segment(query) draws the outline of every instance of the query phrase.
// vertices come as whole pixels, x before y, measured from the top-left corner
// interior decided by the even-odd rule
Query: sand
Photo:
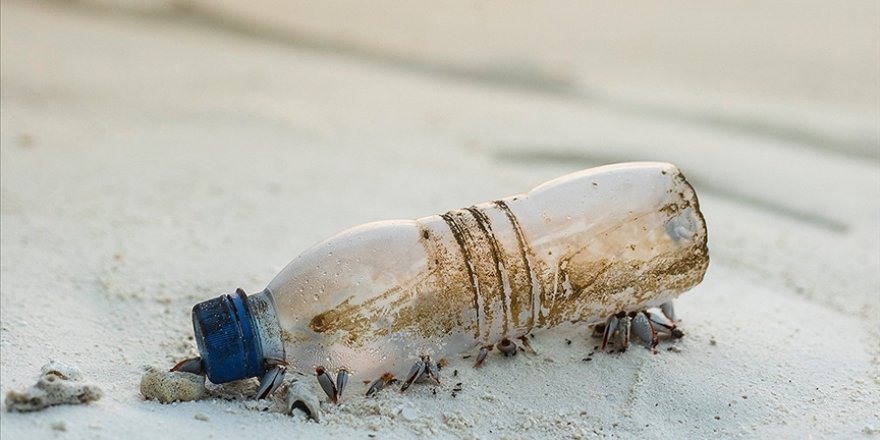
[[[714,84],[729,75],[715,57],[680,57],[691,68],[689,77],[629,58],[590,71],[590,49],[581,47],[563,88],[540,88],[469,73],[480,58],[461,52],[431,51],[433,34],[425,32],[426,50],[412,63],[388,61],[416,55],[408,47],[391,48],[394,58],[258,32],[250,34],[199,17],[199,8],[110,2],[75,4],[0,2],[0,221],[0,394],[29,388],[50,359],[77,366],[105,395],[91,404],[58,406],[34,413],[0,412],[2,438],[210,438],[295,436],[299,438],[625,438],[860,438],[880,435],[880,130],[875,71],[880,53],[868,17],[878,18],[876,5],[854,3],[846,12],[857,18],[843,38],[858,42],[836,53],[809,39],[816,61],[773,63],[772,75]],[[188,311],[194,303],[240,287],[251,293],[260,290],[297,253],[340,230],[366,221],[427,215],[526,190],[546,180],[581,168],[626,160],[660,160],[676,163],[696,186],[709,229],[710,267],[704,282],[676,303],[686,336],[655,355],[646,350],[588,356],[596,344],[585,328],[571,327],[536,333],[537,356],[494,357],[479,371],[465,359],[450,359],[440,388],[417,384],[405,394],[387,391],[365,399],[362,378],[352,378],[342,406],[325,405],[320,423],[276,411],[276,402],[248,401],[254,382],[208,390],[212,399],[168,404],[143,399],[138,388],[146,366],[169,366],[195,353]],[[799,9],[798,22],[832,26],[839,18],[816,7]],[[351,27],[357,47],[381,47],[386,38],[371,40],[369,28]],[[764,59],[747,50],[735,65],[759,69]],[[772,43],[777,32],[762,28],[752,30]],[[528,54],[521,55],[540,66],[557,62]],[[314,33],[335,42],[345,33]],[[828,71],[799,72],[818,63]],[[700,16],[687,16],[696,33]],[[446,61],[456,69],[434,72]]]

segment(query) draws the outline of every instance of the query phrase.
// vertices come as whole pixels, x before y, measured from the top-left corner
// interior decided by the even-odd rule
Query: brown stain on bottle
[[[476,339],[480,337],[478,319],[470,317],[476,311],[477,300],[475,286],[477,277],[463,259],[458,248],[449,246],[449,240],[443,240],[441,234],[431,230],[429,226],[421,225],[419,240],[427,256],[427,270],[418,277],[402,285],[391,288],[381,294],[356,304],[352,296],[331,308],[312,317],[308,325],[311,331],[325,335],[337,334],[342,341],[354,346],[371,339],[399,332],[407,332],[426,338],[439,338],[457,331],[473,334]],[[391,325],[379,325],[389,320]]]

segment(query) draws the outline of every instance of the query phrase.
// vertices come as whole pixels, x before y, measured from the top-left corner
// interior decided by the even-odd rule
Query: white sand
[[[0,393],[27,388],[50,358],[79,366],[89,380],[102,386],[105,397],[89,406],[64,406],[27,414],[1,412],[2,438],[225,438],[251,434],[255,438],[407,438],[434,434],[442,438],[553,438],[564,437],[703,438],[717,434],[737,438],[856,438],[880,433],[880,156],[876,67],[880,53],[872,25],[879,17],[875,3],[850,5],[851,29],[827,38],[852,44],[836,52],[807,38],[816,62],[776,62],[765,80],[742,76],[715,95],[712,80],[729,76],[714,57],[680,57],[694,75],[682,85],[663,81],[664,76],[691,77],[633,59],[591,72],[588,49],[579,48],[573,82],[602,88],[603,78],[614,78],[601,99],[592,100],[576,90],[549,93],[520,86],[496,86],[457,70],[441,75],[365,55],[263,36],[249,36],[163,15],[165,6],[110,7],[3,2],[0,6],[0,85]],[[709,227],[712,262],[704,283],[682,297],[677,306],[687,336],[676,344],[680,352],[638,350],[581,361],[595,344],[584,328],[563,328],[536,334],[537,357],[493,358],[483,370],[473,370],[468,360],[452,359],[437,395],[427,385],[364,400],[361,378],[352,378],[345,404],[326,408],[321,425],[262,410],[266,404],[218,399],[168,405],[142,400],[137,390],[144,365],[170,365],[193,352],[188,309],[196,302],[239,287],[259,291],[296,253],[346,227],[377,219],[418,217],[529,189],[548,178],[597,164],[635,159],[677,163],[697,187]],[[815,22],[818,29],[838,29],[839,15],[804,7],[795,26]],[[778,42],[772,27],[756,29],[774,60],[797,49]],[[418,56],[470,66],[469,52],[427,51]],[[730,42],[739,68],[759,69],[764,59]],[[363,28],[350,28],[359,46],[384,45]],[[532,47],[520,54],[541,66],[556,63]],[[645,67],[658,75],[625,75]],[[414,57],[406,46],[394,52]],[[247,385],[226,393],[247,393]],[[451,397],[456,382],[464,389]]]

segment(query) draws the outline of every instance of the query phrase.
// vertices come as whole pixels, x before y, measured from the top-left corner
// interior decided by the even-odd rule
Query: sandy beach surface
[[[880,438],[880,25],[880,6],[876,2],[743,4],[708,7],[632,5],[622,9],[567,3],[552,11],[498,2],[458,3],[439,15],[389,0],[367,6],[339,0],[317,8],[269,1],[246,7],[236,2],[4,2],[0,3],[0,394],[28,388],[49,359],[76,365],[105,395],[90,405],[58,406],[34,413],[0,412],[0,435],[5,440],[39,438],[376,438]],[[189,315],[192,304],[239,287],[256,293],[297,253],[345,228],[373,220],[420,217],[527,190],[548,179],[591,166],[631,160],[667,161],[677,164],[695,185],[709,229],[710,266],[704,282],[676,302],[686,338],[661,345],[659,354],[636,348],[622,354],[596,354],[588,329],[574,326],[535,333],[536,355],[492,359],[481,371],[471,368],[472,359],[450,358],[442,384],[364,398],[363,378],[353,378],[343,405],[325,405],[321,424],[271,411],[250,400],[217,398],[169,405],[143,399],[137,388],[146,365],[168,367],[195,352]],[[253,391],[251,381],[224,392],[226,397]]]

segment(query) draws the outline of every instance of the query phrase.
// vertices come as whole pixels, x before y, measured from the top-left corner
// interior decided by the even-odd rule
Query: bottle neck
[[[271,292],[268,288],[261,292],[248,296],[248,306],[252,319],[253,325],[257,333],[261,346],[264,362],[273,363],[286,362],[286,356],[284,347],[281,327],[278,319],[275,304]]]

